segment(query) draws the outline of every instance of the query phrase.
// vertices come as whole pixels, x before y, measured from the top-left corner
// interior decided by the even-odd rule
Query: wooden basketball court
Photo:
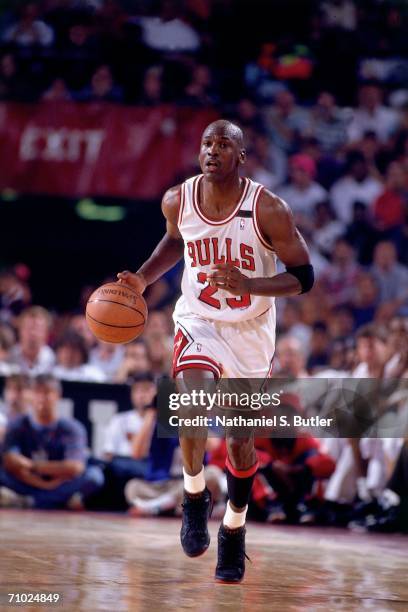
[[[396,535],[357,535],[347,531],[311,528],[277,527],[248,524],[247,551],[253,562],[248,562],[245,582],[237,586],[215,584],[213,578],[216,556],[216,537],[218,522],[211,522],[212,543],[209,551],[201,558],[189,559],[182,553],[179,543],[179,521],[170,519],[133,519],[126,516],[105,514],[0,510],[0,610],[14,610],[19,609],[7,603],[7,593],[61,593],[62,604],[19,604],[25,610],[46,610],[130,612],[171,610],[222,611],[270,610],[275,611],[326,610],[408,610],[408,573],[407,538]]]

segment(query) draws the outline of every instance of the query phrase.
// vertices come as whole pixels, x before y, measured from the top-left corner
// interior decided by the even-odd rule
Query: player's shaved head
[[[239,148],[244,148],[244,140],[243,133],[240,127],[233,123],[227,120],[219,119],[209,124],[204,131],[203,138],[212,135],[223,136],[235,141]]]

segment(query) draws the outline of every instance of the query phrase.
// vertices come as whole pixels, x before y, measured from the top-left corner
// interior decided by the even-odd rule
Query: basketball
[[[94,291],[87,302],[86,311],[86,318],[89,328],[98,339],[103,341],[117,344],[130,342],[136,338],[143,332],[147,317],[147,305],[142,295],[133,288],[122,283],[112,282],[103,285]]]

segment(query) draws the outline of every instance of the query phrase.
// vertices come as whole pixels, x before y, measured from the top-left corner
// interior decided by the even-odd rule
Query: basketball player
[[[275,346],[275,297],[292,296],[309,291],[313,284],[313,271],[305,242],[294,224],[291,212],[287,205],[261,185],[240,176],[240,168],[245,162],[243,135],[239,127],[225,120],[219,120],[210,124],[203,133],[199,157],[202,174],[168,190],[163,197],[162,206],[168,231],[149,258],[135,274],[126,271],[118,274],[119,281],[132,285],[141,292],[178,262],[184,255],[185,269],[182,281],[182,294],[174,308],[175,338],[173,368],[179,390],[190,381],[197,387],[201,379],[204,385],[208,378],[265,378],[270,372]],[[227,436],[228,457],[226,463],[229,501],[218,535],[218,561],[215,576],[219,582],[241,582],[245,571],[245,521],[250,492],[258,464],[252,436],[244,438]],[[205,485],[203,463],[206,439],[180,436],[184,468],[184,496],[181,541],[184,552],[191,557],[199,556],[208,548],[210,540],[207,524],[211,511],[211,495]],[[276,274],[276,256],[286,265],[286,272]]]

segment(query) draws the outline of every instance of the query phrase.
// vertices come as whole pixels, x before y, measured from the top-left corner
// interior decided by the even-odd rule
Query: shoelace
[[[244,557],[252,563],[252,561],[243,548],[241,540],[243,536],[240,534],[235,536],[226,536],[227,544],[223,546],[222,550],[221,559],[221,564],[227,567],[231,566],[235,566],[237,562],[241,565],[244,561]]]

